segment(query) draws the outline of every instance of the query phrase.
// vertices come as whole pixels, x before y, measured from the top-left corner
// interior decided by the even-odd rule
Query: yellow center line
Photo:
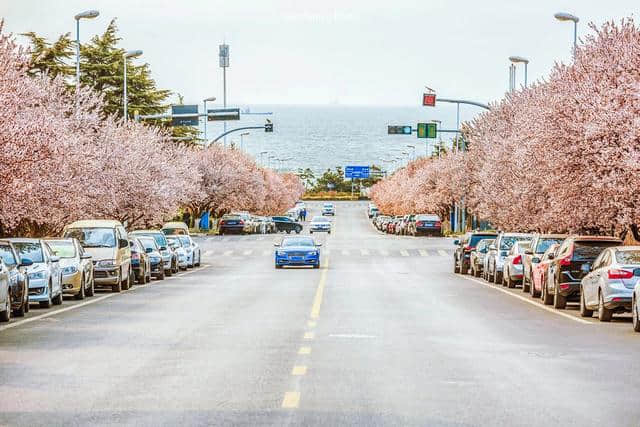
[[[298,376],[305,375],[307,371],[307,367],[302,365],[295,365],[292,370],[291,375]]]
[[[302,347],[301,346],[298,352],[299,355],[307,355],[311,353],[311,347],[305,346]]]
[[[317,319],[319,316],[320,309],[322,302],[324,289],[326,281],[327,274],[329,261],[328,255],[325,259],[325,264],[321,274],[320,280],[317,288],[312,307],[310,317],[313,319]]]
[[[283,399],[282,404],[282,408],[296,408],[299,406],[300,394],[299,392],[286,392]]]
[[[309,328],[314,328],[316,325],[317,324],[316,321],[308,321],[308,323],[307,323]]]

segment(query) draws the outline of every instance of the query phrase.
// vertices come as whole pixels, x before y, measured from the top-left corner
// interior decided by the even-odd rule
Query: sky
[[[523,1],[431,0],[326,0],[315,2],[295,0],[247,0],[243,1],[195,0],[92,0],[0,0],[0,16],[5,19],[4,31],[16,34],[32,31],[51,38],[70,31],[75,38],[74,15],[88,9],[98,9],[101,16],[92,20],[82,20],[80,30],[81,42],[103,32],[109,21],[116,17],[124,49],[141,49],[145,53],[137,61],[147,61],[159,86],[183,94],[186,103],[196,103],[209,96],[222,97],[222,72],[218,65],[218,45],[225,40],[230,46],[230,66],[227,71],[228,102],[235,105],[266,104],[419,105],[424,85],[436,90],[438,96],[487,102],[500,99],[508,87],[508,56],[517,55],[529,58],[529,81],[545,77],[556,61],[570,62],[573,36],[572,24],[555,21],[554,12],[565,11],[580,16],[579,37],[589,34],[588,22],[600,23],[632,16],[639,6],[638,0]],[[517,79],[522,85],[523,69],[519,65]]]

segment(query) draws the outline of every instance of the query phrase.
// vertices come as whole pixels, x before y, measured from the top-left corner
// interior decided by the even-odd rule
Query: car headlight
[[[278,256],[285,256],[286,254],[286,252],[284,251],[278,251],[276,252]]]
[[[318,252],[316,251],[311,251],[310,253],[309,251],[309,256],[314,256],[318,255]]]
[[[110,268],[112,268],[116,267],[115,260],[111,259],[106,259],[108,260],[103,260],[97,261],[96,266],[97,267]]]
[[[44,279],[45,277],[45,272],[43,271],[40,271],[38,272],[29,273],[28,275],[29,279],[33,280]]]
[[[69,275],[74,274],[79,270],[74,266],[66,266],[68,267],[64,267],[62,270],[63,275]]]
[[[160,262],[161,258],[153,256],[154,257],[150,257],[150,261],[154,263]]]

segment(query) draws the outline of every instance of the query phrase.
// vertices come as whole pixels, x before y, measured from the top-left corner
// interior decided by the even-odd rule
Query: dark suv
[[[494,239],[497,237],[497,233],[493,232],[487,232],[476,231],[467,233],[460,239],[453,242],[457,246],[454,252],[454,273],[466,274],[470,266],[470,258],[471,252],[481,240],[488,239]]]
[[[547,305],[553,304],[554,308],[562,309],[566,307],[567,301],[579,301],[581,280],[588,273],[592,263],[605,248],[622,245],[623,241],[616,237],[608,236],[569,236],[558,249],[557,254],[551,262],[547,276],[547,282],[543,284],[543,302]]]
[[[275,224],[277,232],[284,231],[290,234],[292,230],[299,234],[302,230],[302,225],[291,218],[286,216],[275,216],[271,218]]]

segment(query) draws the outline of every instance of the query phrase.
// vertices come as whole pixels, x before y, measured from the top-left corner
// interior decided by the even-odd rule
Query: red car
[[[539,259],[535,255],[532,259],[532,282],[529,290],[532,297],[540,297],[543,288],[543,284],[546,283],[546,276],[550,263],[552,262],[557,250],[560,245],[558,242],[550,246]]]

